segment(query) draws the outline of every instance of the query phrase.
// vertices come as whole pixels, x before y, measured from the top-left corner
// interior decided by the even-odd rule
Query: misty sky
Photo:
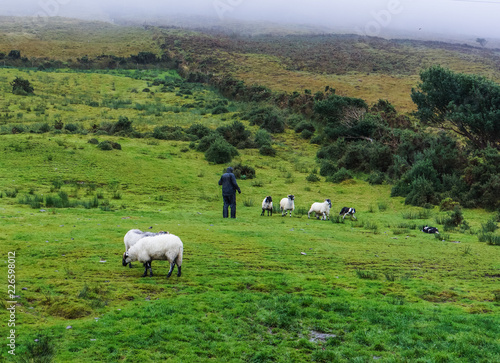
[[[343,27],[355,33],[375,36],[381,35],[388,30],[401,30],[468,35],[489,38],[500,38],[500,0],[310,0],[306,1],[288,0],[133,0],[21,0],[10,4],[4,4],[0,9],[0,15],[28,15],[81,17],[112,21],[117,12],[129,15],[136,14],[141,17],[152,16],[183,14],[203,15],[221,20],[262,20],[286,23],[314,24],[329,27]]]

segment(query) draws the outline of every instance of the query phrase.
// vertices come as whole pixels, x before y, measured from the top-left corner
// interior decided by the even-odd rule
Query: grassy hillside
[[[65,61],[73,61],[86,55],[92,57],[104,54],[112,54],[116,56],[127,56],[143,51],[159,52],[159,50],[151,38],[150,32],[138,27],[122,27],[103,22],[92,22],[58,17],[37,19],[30,17],[5,17],[0,17],[0,50],[8,53],[12,49],[20,50],[23,56],[47,59],[55,59]]]
[[[327,85],[337,90],[337,94],[362,98],[371,104],[381,99],[388,99],[402,114],[415,110],[410,98],[411,88],[417,86],[419,72],[433,65],[440,64],[455,71],[482,75],[495,81],[500,81],[499,67],[500,59],[497,50],[448,43],[405,40],[390,40],[349,35],[324,34],[320,35],[310,34],[315,30],[298,28],[294,30],[287,28],[274,32],[263,26],[254,24],[254,28],[261,28],[262,32],[247,34],[245,28],[240,28],[240,33],[227,34],[226,30],[209,25],[198,31],[162,27],[163,21],[151,21],[155,26],[138,27],[113,25],[102,22],[91,22],[62,18],[53,18],[35,21],[31,18],[3,17],[0,27],[0,52],[7,54],[13,49],[21,51],[21,55],[29,61],[25,66],[38,67],[49,59],[55,59],[72,68],[87,68],[89,64],[78,60],[86,56],[91,60],[97,61],[102,56],[126,57],[139,52],[151,52],[158,55],[163,54],[176,61],[181,71],[208,73],[233,76],[249,85],[256,84],[266,86],[275,91],[297,92],[301,93],[305,90],[322,91]],[[182,26],[173,20],[170,25]]]
[[[185,73],[197,71],[204,72],[210,71],[216,74],[230,74],[250,85],[255,84],[266,86],[275,91],[302,92],[308,88],[313,94],[318,91],[323,91],[327,84],[341,95],[362,98],[371,104],[381,99],[388,99],[402,114],[415,110],[410,97],[411,88],[418,84],[420,71],[438,64],[458,72],[478,74],[498,82],[500,78],[498,67],[500,60],[498,53],[493,50],[435,42],[428,42],[405,40],[387,40],[379,38],[368,38],[351,35],[291,35],[285,36],[235,37],[205,34],[188,33],[177,30],[163,30],[157,37],[162,47],[184,61]]]
[[[36,357],[60,362],[123,361],[246,361],[250,362],[333,361],[473,361],[490,362],[500,360],[499,327],[499,248],[477,240],[488,221],[496,225],[494,214],[479,210],[463,210],[469,229],[443,232],[442,224],[449,212],[408,207],[401,198],[390,198],[390,185],[372,186],[357,178],[338,184],[305,180],[318,169],[313,161],[317,148],[291,131],[272,136],[276,157],[262,156],[257,149],[243,149],[233,162],[254,167],[256,179],[239,180],[237,220],[222,220],[219,180],[225,166],[210,163],[186,141],[152,139],[150,132],[157,126],[187,126],[199,122],[214,128],[239,119],[243,105],[227,101],[228,113],[212,115],[213,104],[224,100],[216,91],[198,85],[183,94],[174,72],[108,72],[94,73],[21,71],[2,68],[0,159],[1,254],[7,262],[8,252],[15,252],[16,357],[27,362]],[[184,243],[183,276],[166,279],[167,263],[153,261],[154,277],[141,278],[143,270],[137,262],[132,270],[121,265],[124,233],[133,228],[154,231],[165,230],[180,236]],[[297,197],[294,217],[261,217],[260,202],[270,194],[276,203],[290,193]],[[92,131],[92,125],[115,122],[122,116],[129,118],[144,137],[134,138]],[[330,222],[306,218],[310,203],[327,198],[334,202]],[[17,75],[32,81],[36,95],[25,97],[11,94],[8,84]],[[358,221],[340,220],[335,217],[342,206],[356,207]],[[105,151],[88,142],[93,138],[120,143],[121,149]],[[442,228],[439,238],[419,231],[425,223]],[[67,201],[66,207],[47,206],[47,197]],[[75,130],[51,128],[57,122],[77,125]],[[154,79],[168,80],[169,86],[153,86]],[[13,360],[5,346],[0,352],[2,359]],[[240,120],[253,135],[258,128]],[[48,123],[50,132],[40,133],[40,124]],[[41,205],[22,204],[41,197]],[[13,127],[22,127],[24,131],[13,134]],[[3,310],[3,324],[6,329],[7,313]],[[181,107],[197,103],[197,107]]]

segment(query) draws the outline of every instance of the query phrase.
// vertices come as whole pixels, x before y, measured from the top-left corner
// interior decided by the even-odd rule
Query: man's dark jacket
[[[227,171],[227,172],[222,175],[220,179],[218,184],[223,186],[222,187],[222,194],[225,195],[234,195],[237,190],[240,194],[242,192],[241,191],[236,181],[235,175],[233,173],[233,168],[228,166]]]

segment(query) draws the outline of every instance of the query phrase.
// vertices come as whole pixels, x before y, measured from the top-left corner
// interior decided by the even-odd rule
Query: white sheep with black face
[[[322,215],[322,220],[326,220],[329,219],[330,210],[332,205],[330,199],[324,199],[326,200],[322,203],[316,202],[312,204],[310,209],[308,213],[308,218],[310,218],[310,214],[314,212],[316,216],[317,219],[319,219],[319,216]]]
[[[272,196],[266,196],[263,201],[262,204],[262,211],[261,216],[264,216],[266,209],[268,217],[270,214],[272,217],[273,207]]]
[[[147,276],[147,270],[150,269],[150,276],[153,276],[151,265],[152,260],[167,260],[170,264],[170,268],[167,277],[170,277],[174,267],[176,264],[178,271],[177,276],[181,276],[181,268],[183,256],[183,244],[179,237],[172,234],[163,233],[155,236],[143,237],[138,241],[127,251],[123,254],[122,265],[125,266],[134,261],[142,262],[145,269],[143,277]]]
[[[148,232],[144,232],[138,229],[131,229],[126,233],[124,237],[125,251],[126,252],[137,242],[143,237],[160,235],[161,234],[168,234],[168,232],[161,231],[157,233]],[[132,264],[129,264],[129,267],[132,268]]]
[[[280,204],[280,209],[282,213],[282,216],[286,216],[288,210],[289,212],[290,210],[290,217],[292,216],[292,212],[294,209],[294,195],[288,195],[287,198],[285,198],[281,199]]]

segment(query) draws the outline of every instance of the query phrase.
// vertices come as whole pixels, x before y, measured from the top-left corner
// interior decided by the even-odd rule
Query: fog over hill
[[[386,37],[399,37],[451,41],[459,41],[473,44],[477,38],[484,38],[489,46],[498,46],[500,37],[500,24],[497,19],[500,11],[500,0],[383,0],[315,0],[307,2],[292,0],[210,0],[158,1],[154,0],[130,1],[110,0],[106,1],[88,0],[24,0],[26,1],[4,4],[0,10],[0,15],[29,16],[41,17],[59,16],[101,20],[118,23],[122,22],[141,24],[148,23],[197,27],[205,26],[232,29],[235,21],[245,23],[264,22],[281,26],[300,25],[302,29],[314,32],[337,32]]]

